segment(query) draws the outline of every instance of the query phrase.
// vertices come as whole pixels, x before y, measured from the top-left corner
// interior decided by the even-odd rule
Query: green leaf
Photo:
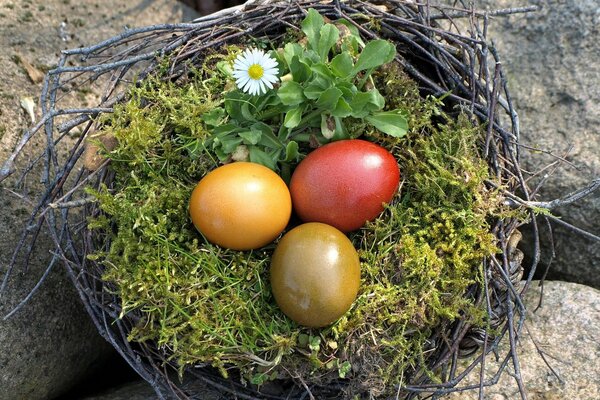
[[[329,53],[331,49],[336,43],[339,38],[339,30],[332,24],[325,24],[320,31],[320,36],[318,46],[318,51],[320,58],[323,62],[327,62]]]
[[[300,104],[304,101],[303,88],[299,83],[291,81],[283,83],[279,89],[277,93],[281,101],[285,105],[292,106]]]
[[[290,70],[292,74],[293,78],[295,82],[303,82],[307,81],[310,77],[312,73],[310,66],[300,60],[298,56],[294,56],[291,61],[290,66]]]
[[[351,57],[346,51],[335,56],[331,62],[331,69],[336,76],[341,78],[345,78],[352,74],[354,65]]]
[[[264,373],[259,373],[257,374],[252,376],[250,380],[250,381],[253,385],[257,385],[259,386],[265,383],[269,380],[269,375],[268,375]]]
[[[342,98],[339,98],[334,109],[333,109],[331,113],[333,117],[340,117],[342,118],[350,116],[352,113],[352,109],[346,100]]]
[[[337,82],[335,86],[342,91],[344,98],[348,100],[348,99],[352,99],[354,96],[358,91],[358,90],[355,85],[350,82]]]
[[[349,29],[351,33],[353,37],[354,36],[360,45],[364,47],[366,45],[360,36],[360,34],[358,28],[352,23],[345,19],[339,19],[335,22],[350,28]]]
[[[339,89],[335,87],[331,87],[321,93],[316,103],[318,107],[327,110],[334,110],[338,103],[338,101],[342,95],[342,93]]]
[[[353,111],[352,116],[356,118],[362,118],[371,113],[375,111],[381,110],[385,105],[385,100],[376,88],[367,92],[360,92],[356,93],[351,102],[350,105]]]
[[[289,129],[292,129],[298,126],[301,120],[302,116],[304,110],[303,107],[298,107],[290,110],[286,113],[284,120],[284,126]]]
[[[269,108],[269,106],[278,105],[281,103],[275,91],[268,91],[267,93],[260,96],[253,96],[249,101],[255,105],[255,109],[257,114]]]
[[[396,111],[388,111],[386,112],[378,112],[364,117],[365,120],[379,130],[393,137],[402,137],[407,133],[408,127],[407,119]]]
[[[238,125],[231,123],[227,123],[229,124],[223,124],[216,127],[212,130],[212,134],[215,136],[221,138],[219,137],[225,136],[239,129]]]
[[[328,80],[334,81],[332,80],[336,77],[335,76],[331,70],[326,64],[322,63],[318,63],[311,66],[311,70],[316,74]]]
[[[273,149],[280,149],[284,146],[274,133],[270,126],[262,122],[255,123],[251,127],[252,130],[256,130],[261,132],[261,136],[260,140],[257,144]]]
[[[255,117],[257,112],[256,107],[250,102],[245,102],[241,104],[241,111],[243,118],[247,121],[255,121],[256,119]]]
[[[226,76],[231,77],[233,72],[233,67],[230,61],[218,61],[216,65],[217,70]]]
[[[242,105],[249,103],[249,96],[244,95],[241,91],[234,91],[228,94],[227,93],[224,103],[226,112],[229,116],[235,120],[240,121],[245,121],[246,119],[242,110]]]
[[[277,169],[276,168],[276,160],[268,154],[256,146],[248,146],[249,151],[250,161],[261,164],[273,170]]]
[[[213,109],[209,112],[202,114],[201,118],[204,123],[209,126],[214,127],[219,126],[221,123],[225,115],[225,111],[222,107],[218,107]]]
[[[391,61],[394,57],[396,53],[396,50],[393,44],[385,40],[376,40],[367,43],[360,55],[354,67],[353,72],[357,73],[363,70],[371,69],[382,65]]]
[[[314,49],[318,49],[318,45],[320,36],[320,30],[324,24],[324,20],[322,16],[314,9],[310,8],[306,17],[301,23],[301,27],[307,38],[310,46]]]
[[[237,147],[237,146],[241,144],[243,139],[241,137],[237,137],[225,136],[226,137],[219,138],[220,147],[223,152],[228,155],[232,153]]]
[[[315,352],[318,352],[320,348],[321,339],[317,336],[310,336],[309,341],[309,349]]]
[[[302,47],[297,43],[287,43],[284,48],[284,58],[289,67],[291,68],[292,61],[294,57],[295,56],[300,57],[298,58],[302,57],[304,51]]]
[[[243,131],[238,133],[238,135],[246,142],[244,143],[254,145],[258,144],[262,136],[262,132],[257,130],[250,130],[248,131]]]
[[[314,100],[318,99],[321,94],[331,86],[331,82],[325,79],[320,78],[318,79],[313,79],[311,83],[307,85],[303,92],[305,97],[309,99]]]
[[[289,141],[286,147],[286,156],[285,160],[286,162],[290,162],[298,159],[299,154],[298,147],[299,149],[298,143],[294,141]]]
[[[351,365],[349,361],[345,361],[342,363],[340,365],[338,360],[338,374],[340,378],[344,379],[347,375],[347,374],[351,372]]]

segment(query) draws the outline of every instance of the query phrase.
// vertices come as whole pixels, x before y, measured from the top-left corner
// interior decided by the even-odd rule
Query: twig
[[[88,197],[84,198],[72,201],[64,202],[57,202],[49,203],[49,207],[54,209],[61,208],[74,208],[84,206],[84,205],[93,203],[97,201],[97,199],[92,197]]]
[[[582,188],[576,190],[559,199],[544,202],[532,201],[527,202],[527,206],[542,208],[550,210],[560,207],[566,206],[571,204],[581,199],[590,195],[594,192],[600,188],[600,177],[592,181]]]
[[[487,12],[479,11],[474,11],[472,12],[467,10],[454,12],[455,13],[448,13],[441,15],[433,15],[429,18],[433,20],[446,19],[451,18],[451,19],[471,17],[469,16],[474,15],[478,17],[491,16],[505,16],[517,14],[522,13],[527,13],[539,11],[541,8],[538,6],[533,5],[533,6],[520,7],[501,9],[491,11]]]

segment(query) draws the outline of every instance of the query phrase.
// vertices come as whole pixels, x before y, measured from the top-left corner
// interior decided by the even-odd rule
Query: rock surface
[[[538,304],[540,293],[537,281],[533,283],[525,299],[528,315],[518,348],[522,377],[529,400],[555,400],[568,399],[589,400],[600,399],[600,320],[600,290],[577,284],[558,281],[547,281],[545,285],[542,307],[535,311]],[[487,400],[511,400],[520,399],[519,392],[514,379],[505,371],[497,385],[485,389],[484,393]],[[478,399],[478,390],[452,394],[447,398],[465,400]],[[486,370],[488,379],[498,368],[498,364],[494,362],[492,357],[487,357]],[[479,367],[460,385],[475,384],[479,382]],[[538,353],[540,349],[556,375],[548,367]],[[507,354],[507,343],[502,343],[499,354]]]
[[[2,320],[25,296],[43,274],[54,246],[43,231],[26,273],[20,264],[12,274],[5,292],[0,295],[0,400],[26,400],[51,399],[60,395],[113,354],[113,350],[98,334],[61,267],[57,265],[46,282],[25,308],[7,320]],[[67,0],[51,0],[42,2],[29,0],[16,1],[1,0],[0,7],[0,68],[2,75],[0,82],[0,162],[4,161],[19,138],[22,130],[31,123],[30,116],[20,107],[21,99],[28,97],[38,99],[42,85],[34,70],[43,71],[56,64],[61,50],[95,43],[119,33],[127,25],[135,26],[194,19],[197,15],[174,0],[134,0],[126,2],[117,0],[76,2]],[[0,283],[4,277],[16,241],[31,208],[31,203],[39,189],[33,174],[27,183],[27,191],[14,187],[14,178],[3,182],[0,188]],[[38,140],[19,160],[17,167],[22,169],[43,144]],[[33,116],[39,118],[39,112]]]
[[[600,58],[600,5],[597,0],[532,0],[525,2],[518,0],[477,0],[474,5],[480,9],[500,9],[534,4],[542,8],[536,12],[493,18],[488,36],[493,39],[502,59],[521,124],[522,136],[521,143],[551,152],[570,161],[574,164],[561,163],[544,170],[546,166],[556,161],[551,155],[522,150],[522,165],[526,170],[540,173],[531,183],[531,188],[551,173],[540,191],[539,199],[550,200],[561,197],[585,185],[593,179],[600,177]],[[578,282],[600,288],[600,244],[576,235],[563,227],[553,224],[556,258],[551,265],[549,278]],[[569,206],[556,209],[552,212],[565,221],[600,236],[600,191],[591,196]],[[551,253],[548,230],[542,225],[544,245],[542,263],[547,264]]]
[[[116,388],[82,399],[83,400],[154,400],[159,398],[150,386],[144,381],[140,380],[126,384]],[[227,400],[231,398],[231,395],[219,393],[206,387],[206,385],[200,384],[194,384],[193,387],[194,398],[205,400]]]
[[[157,395],[147,383],[143,381],[136,381],[110,390],[103,393],[85,398],[84,400],[147,400],[156,399]],[[206,400],[212,400],[211,398]]]

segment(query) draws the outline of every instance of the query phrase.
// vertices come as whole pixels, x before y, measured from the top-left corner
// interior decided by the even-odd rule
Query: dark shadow
[[[136,381],[140,379],[137,373],[115,352],[111,357],[101,364],[94,366],[86,378],[85,378],[68,392],[52,400],[78,400],[104,392],[112,388],[117,387],[130,382]]]

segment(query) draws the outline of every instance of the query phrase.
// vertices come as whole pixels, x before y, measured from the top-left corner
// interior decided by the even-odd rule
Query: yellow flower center
[[[258,64],[254,64],[249,67],[248,71],[249,77],[255,80],[258,80],[263,77],[264,73],[264,70],[262,66]]]

